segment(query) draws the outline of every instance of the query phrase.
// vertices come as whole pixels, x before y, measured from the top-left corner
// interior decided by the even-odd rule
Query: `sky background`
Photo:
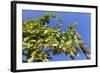
[[[76,28],[77,32],[81,35],[82,38],[88,46],[90,50],[91,48],[91,43],[90,45],[91,41],[91,19],[90,21],[91,17],[91,14],[90,13],[86,13],[72,12],[56,12],[56,15],[61,16],[59,17],[63,18],[63,26],[60,28],[63,32],[67,27],[67,26],[74,22],[78,23],[77,24]],[[23,10],[22,13],[22,19],[25,21],[27,21],[31,18],[37,19],[45,14],[47,11],[42,11],[28,10]],[[71,60],[70,56],[69,55],[67,56],[63,54],[53,56],[50,52],[50,54],[52,57],[52,61],[58,61],[67,60]],[[75,60],[86,60],[86,58],[82,51],[81,51],[78,57],[76,56],[75,55]],[[56,26],[54,25],[58,23],[57,19],[55,19],[51,20],[52,21],[48,24],[49,26],[50,27]],[[26,59],[25,55],[24,57],[23,55],[23,59]]]

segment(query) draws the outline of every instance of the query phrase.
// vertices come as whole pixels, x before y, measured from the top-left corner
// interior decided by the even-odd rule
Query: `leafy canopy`
[[[22,42],[23,50],[23,54],[27,56],[27,59],[23,61],[26,62],[46,62],[53,59],[52,58],[50,55],[50,51],[53,55],[55,55],[63,53],[67,56],[69,54],[71,59],[74,59],[74,56],[79,54],[78,53],[80,52],[79,47],[81,43],[81,41],[77,40],[77,38],[75,36],[77,33],[75,29],[76,27],[76,23],[73,23],[68,26],[65,31],[61,31],[60,28],[63,24],[63,19],[55,14],[56,13],[46,13],[46,14],[37,19],[33,19],[33,18],[28,20],[28,21],[23,22],[23,44]],[[52,19],[56,18],[59,22],[56,26],[52,27],[49,27],[48,25],[51,21]],[[25,52],[25,51],[28,51],[26,55]]]

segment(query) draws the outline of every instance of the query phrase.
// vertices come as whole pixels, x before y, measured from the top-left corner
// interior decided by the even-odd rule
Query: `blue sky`
[[[72,22],[76,22],[77,24],[76,31],[77,29],[77,31],[81,36],[85,42],[88,46],[90,49],[91,47],[89,46],[91,46],[90,42],[92,41],[90,41],[91,37],[91,32],[90,34],[91,30],[91,19],[90,21],[91,17],[91,14],[90,13],[86,13],[72,12],[56,12],[56,14],[62,18],[63,18],[64,22],[62,23],[64,23],[62,27],[60,28],[63,32],[67,27],[67,26],[71,24]],[[28,10],[23,10],[22,13],[22,19],[25,21],[27,21],[31,18],[37,19],[42,16],[46,13],[46,11],[42,11]],[[70,55],[66,56],[63,54],[53,56],[52,53],[51,55],[53,59],[53,61],[68,60],[70,60],[70,56],[68,56]],[[76,56],[75,59],[78,60],[85,60],[86,59],[82,51],[81,52],[79,57]],[[50,27],[55,26],[56,23],[57,25],[58,21],[55,19],[53,19],[49,25]]]

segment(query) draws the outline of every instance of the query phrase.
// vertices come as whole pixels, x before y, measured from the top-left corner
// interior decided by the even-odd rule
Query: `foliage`
[[[79,54],[80,51],[79,48],[83,42],[80,36],[76,31],[75,29],[76,27],[76,23],[74,23],[70,24],[67,28],[66,26],[66,31],[61,31],[60,28],[63,24],[63,19],[55,14],[54,13],[50,14],[51,13],[46,13],[46,14],[37,19],[31,19],[25,22],[23,22],[23,45],[22,43],[23,48],[23,52],[27,57],[27,59],[23,61],[26,62],[46,62],[52,59],[52,57],[51,57],[49,52],[52,52],[53,55],[58,55],[56,54],[65,53],[63,54],[67,55],[69,54],[71,59],[74,59],[74,56]],[[55,18],[60,22],[56,25],[58,26],[53,27],[49,27],[48,25],[51,21],[53,19]],[[25,54],[24,50],[28,50],[27,54]],[[86,51],[89,53],[91,52]],[[49,47],[49,51],[48,49]]]

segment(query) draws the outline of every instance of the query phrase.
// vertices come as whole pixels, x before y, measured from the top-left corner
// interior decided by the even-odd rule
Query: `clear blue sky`
[[[71,12],[56,12],[56,14],[62,18],[63,18],[64,22],[63,26],[60,28],[63,32],[69,24],[70,25],[72,22],[77,22],[77,26],[76,29],[78,33],[79,31],[79,33],[85,42],[88,46],[90,49],[91,47],[89,46],[91,46],[90,42],[92,41],[90,41],[91,37],[91,32],[90,34],[91,30],[90,31],[91,27],[90,29],[91,25],[91,19],[90,21],[91,17],[91,14],[89,13],[85,13]],[[45,11],[41,11],[27,10],[23,10],[22,13],[22,19],[25,21],[27,21],[31,18],[37,19],[42,16],[47,12]],[[70,60],[70,56],[68,56],[70,55],[66,56],[63,54],[53,56],[52,53],[51,55],[53,59],[52,61],[57,61],[66,60]],[[82,50],[79,57],[78,58],[76,55],[75,60],[85,60],[86,59],[83,53],[82,54]],[[53,19],[49,25],[51,27],[56,26],[54,25],[58,23],[59,22],[55,19]]]

